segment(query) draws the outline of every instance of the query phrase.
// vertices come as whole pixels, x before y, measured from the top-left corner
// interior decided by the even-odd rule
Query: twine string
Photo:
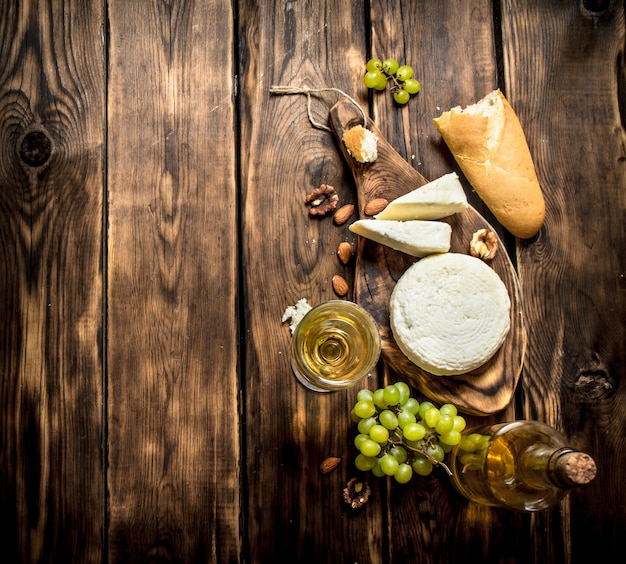
[[[367,127],[367,116],[364,110],[356,100],[340,89],[332,87],[317,88],[299,87],[285,86],[278,85],[270,87],[270,93],[280,95],[285,95],[302,94],[307,96],[307,113],[310,123],[316,128],[330,132],[331,128],[323,124],[316,121],[313,116],[311,107],[312,103],[312,95],[327,92],[336,92],[348,98],[361,112],[363,116],[364,127]]]

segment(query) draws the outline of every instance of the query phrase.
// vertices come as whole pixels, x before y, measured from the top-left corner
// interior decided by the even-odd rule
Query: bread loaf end
[[[545,219],[545,203],[532,158],[522,127],[516,114],[500,90],[495,90],[477,102],[465,108],[455,107],[433,120],[435,125],[468,181],[499,222],[514,235],[521,238],[533,237],[540,229]]]

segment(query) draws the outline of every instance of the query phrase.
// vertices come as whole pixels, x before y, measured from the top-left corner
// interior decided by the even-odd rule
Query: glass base
[[[308,389],[317,392],[329,392],[333,390],[331,390],[320,388],[313,385],[300,374],[298,373],[296,369],[292,366],[293,373],[302,385],[303,385]]]

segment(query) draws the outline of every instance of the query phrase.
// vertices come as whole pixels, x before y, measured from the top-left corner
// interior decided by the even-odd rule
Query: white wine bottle
[[[452,474],[451,479],[456,489],[469,500],[491,506],[527,511],[538,511],[554,506],[574,488],[587,484],[596,477],[596,465],[592,457],[569,446],[563,436],[550,426],[536,421],[516,421],[481,427],[468,431],[450,453],[449,463]]]

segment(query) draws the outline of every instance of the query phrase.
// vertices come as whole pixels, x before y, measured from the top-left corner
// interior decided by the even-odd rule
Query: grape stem
[[[404,84],[404,83],[398,80],[395,76],[387,75],[393,82],[394,83],[392,87],[390,89],[391,93],[397,92],[397,91],[401,90]]]
[[[315,94],[320,94],[324,92],[336,92],[346,97],[356,106],[357,106],[363,115],[364,127],[367,127],[368,118],[364,110],[356,100],[340,89],[332,87],[318,88],[298,87],[275,85],[270,88],[270,94],[285,95],[302,94],[307,96],[307,112],[310,123],[316,128],[327,131],[332,131],[331,128],[316,121],[313,117],[311,109],[311,97]]]
[[[393,434],[401,440],[399,442],[389,441],[394,445],[400,445],[414,452],[420,453],[433,463],[436,466],[442,466],[448,475],[452,476],[453,474],[449,467],[443,462],[438,460],[428,453],[425,448],[417,448],[407,444],[403,438],[395,432]]]

